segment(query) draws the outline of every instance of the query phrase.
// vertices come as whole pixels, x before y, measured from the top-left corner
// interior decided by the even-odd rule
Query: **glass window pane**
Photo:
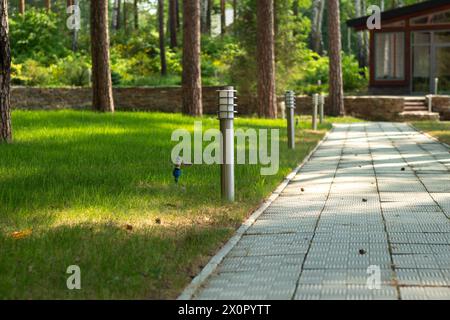
[[[375,36],[375,78],[378,80],[404,80],[404,56],[405,52],[404,47],[405,44],[404,33],[400,32],[394,33],[377,33]]]
[[[435,34],[434,41],[439,44],[449,43],[450,45],[450,31],[446,31],[448,32],[436,32]]]
[[[436,48],[436,75],[439,79],[439,92],[446,92],[450,91],[450,47],[442,47],[440,48]]]
[[[413,44],[430,44],[431,40],[431,33],[429,32],[414,32],[413,35]]]
[[[430,86],[430,46],[414,46],[413,49],[413,91],[422,93],[429,92]]]

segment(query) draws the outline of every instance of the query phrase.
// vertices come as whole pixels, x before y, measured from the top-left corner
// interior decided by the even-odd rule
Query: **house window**
[[[375,33],[375,80],[404,80],[405,74],[405,63],[404,59],[405,55],[405,34],[402,32],[394,32],[390,33]]]
[[[418,25],[449,24],[450,22],[450,10],[446,11],[445,11],[427,15],[414,18],[410,19],[410,24],[414,26],[414,25]]]

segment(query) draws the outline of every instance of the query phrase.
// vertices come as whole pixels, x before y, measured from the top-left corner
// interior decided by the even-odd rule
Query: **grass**
[[[220,201],[219,169],[217,165],[198,165],[185,169],[181,181],[182,187],[175,186],[172,180],[170,154],[175,142],[170,141],[172,130],[180,128],[193,129],[194,119],[176,114],[148,113],[132,113],[100,114],[84,111],[14,111],[13,116],[15,144],[0,146],[0,299],[174,299],[193,277],[250,213],[310,151],[332,125],[326,123],[315,133],[310,128],[310,120],[303,117],[297,137],[297,148],[294,152],[286,149],[285,129],[280,131],[280,169],[277,175],[261,177],[258,165],[236,166],[236,203],[224,205]],[[235,128],[285,128],[285,121],[279,120],[237,119]],[[69,265],[78,265],[81,269],[81,290],[68,290],[66,286],[66,271]],[[203,130],[217,127],[219,122],[215,118],[203,117]],[[344,122],[357,120],[345,118],[328,120]],[[14,232],[24,232],[23,237],[14,237]]]
[[[432,122],[425,121],[421,122],[417,122],[413,123],[414,126],[419,129],[437,138],[442,142],[449,144],[450,144],[450,121],[442,122]]]

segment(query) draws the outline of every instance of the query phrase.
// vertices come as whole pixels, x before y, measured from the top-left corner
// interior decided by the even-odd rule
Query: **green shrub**
[[[90,59],[85,56],[75,54],[71,54],[71,55],[59,60],[54,69],[53,75],[54,79],[54,83],[71,86],[86,86],[90,85],[91,70],[91,66]]]
[[[53,79],[52,72],[53,68],[46,67],[39,63],[39,62],[32,59],[28,59],[21,64],[13,64],[12,81],[13,84],[17,84],[29,86],[48,86],[53,83]]]
[[[296,88],[297,92],[305,94],[310,94],[328,91],[329,63],[329,57],[322,57],[312,51],[309,57],[310,58],[305,67],[304,74],[296,83]],[[353,92],[363,90],[368,87],[368,75],[367,68],[363,69],[360,69],[358,63],[353,55],[349,55],[343,54],[342,63],[343,80],[344,86],[344,91],[349,92]],[[319,79],[322,83],[322,85],[318,85]]]
[[[66,16],[51,12],[50,13],[40,9],[30,8],[22,15],[15,14],[10,17],[10,36],[12,55],[18,62],[22,62],[33,57],[33,59],[43,64],[48,65],[56,62],[59,58],[68,54],[69,50],[67,44],[69,37],[62,36],[62,31],[67,31],[63,18]]]

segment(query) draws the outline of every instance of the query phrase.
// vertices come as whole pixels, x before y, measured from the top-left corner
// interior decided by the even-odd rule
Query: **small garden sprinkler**
[[[182,158],[178,157],[177,158],[174,164],[174,168],[172,173],[176,184],[178,184],[180,178],[182,174],[182,167],[185,166],[191,166],[191,164],[187,163],[184,162]]]

